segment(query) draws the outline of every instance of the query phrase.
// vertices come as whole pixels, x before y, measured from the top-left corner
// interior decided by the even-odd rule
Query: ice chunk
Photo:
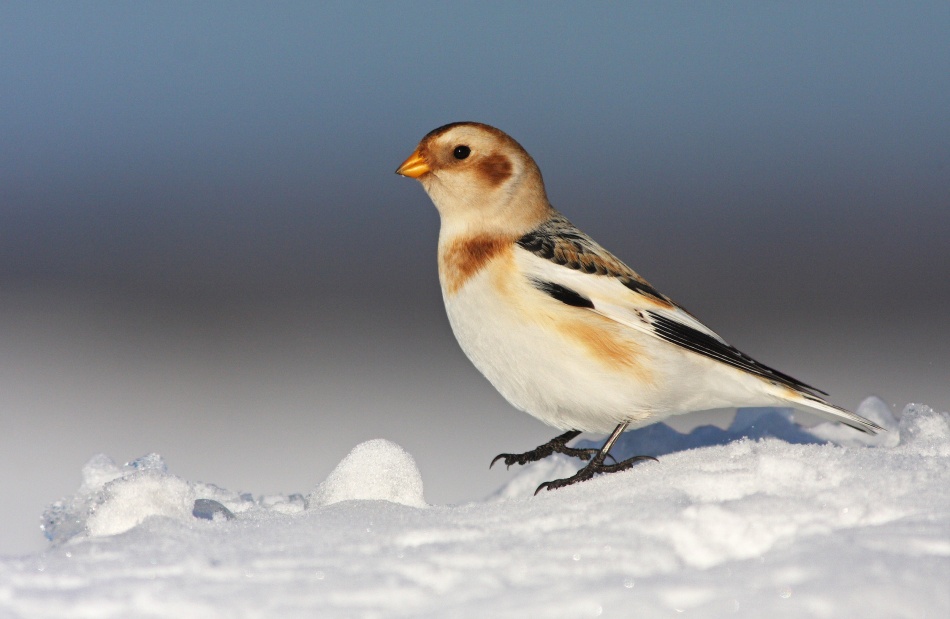
[[[196,517],[206,517],[213,520],[214,511],[208,506],[199,509],[199,501],[206,501],[219,506],[226,519],[236,511],[249,508],[238,495],[209,484],[191,483],[169,473],[162,456],[152,453],[120,466],[104,454],[93,456],[82,469],[82,483],[76,494],[54,503],[44,511],[41,528],[48,539],[56,545],[78,535],[105,536],[126,532],[152,516],[162,516],[190,522]]]
[[[53,503],[45,511],[42,517],[41,529],[49,541],[59,543],[85,531],[87,518],[93,509],[104,486],[123,475],[123,469],[116,464],[113,459],[104,454],[97,454],[90,458],[82,469],[82,484],[76,494]]]
[[[101,503],[97,506],[89,517],[86,526],[88,533],[93,536],[113,535],[125,532],[141,523],[150,516],[162,516],[184,519],[190,516],[195,500],[195,492],[193,487],[182,479],[153,470],[145,469],[109,483],[105,486]]]
[[[93,462],[99,463],[95,458],[84,468],[84,484],[94,491],[98,491],[98,495],[86,523],[86,532],[94,536],[112,535],[122,533],[138,525],[150,516],[165,516],[181,518],[189,512],[193,502],[194,488],[184,480],[168,474],[167,466],[162,456],[151,452],[126,464],[122,469],[105,465],[99,466],[93,471],[89,471]],[[98,483],[114,474],[114,478],[103,484],[94,485],[90,483],[93,479]]]
[[[399,445],[384,439],[375,439],[357,445],[316,489],[310,497],[310,505],[327,505],[348,500],[384,500],[415,507],[426,507],[421,475],[412,456]]]
[[[93,492],[100,490],[105,484],[114,480],[122,476],[122,470],[114,461],[114,460],[105,454],[97,454],[91,458],[83,467],[82,472],[82,480],[83,478],[82,490]]]
[[[156,453],[150,453],[128,463],[127,466],[139,471],[154,471],[163,474],[167,473],[168,469],[163,457]]]

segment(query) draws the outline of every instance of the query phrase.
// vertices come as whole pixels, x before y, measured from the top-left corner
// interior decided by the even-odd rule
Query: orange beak
[[[417,149],[401,165],[396,171],[397,174],[412,178],[419,178],[430,171],[429,165]]]

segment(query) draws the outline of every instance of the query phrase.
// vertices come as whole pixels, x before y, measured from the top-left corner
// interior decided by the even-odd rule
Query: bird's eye
[[[463,145],[459,145],[454,148],[453,155],[456,159],[461,160],[465,159],[470,155],[471,149],[467,146]]]

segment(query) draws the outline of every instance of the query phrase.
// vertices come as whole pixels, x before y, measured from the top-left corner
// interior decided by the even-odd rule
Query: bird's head
[[[469,232],[503,231],[526,232],[548,217],[551,208],[547,200],[540,172],[530,155],[512,138],[494,127],[474,122],[460,122],[439,127],[426,135],[409,158],[395,172],[419,180],[439,211],[444,228],[463,228]]]

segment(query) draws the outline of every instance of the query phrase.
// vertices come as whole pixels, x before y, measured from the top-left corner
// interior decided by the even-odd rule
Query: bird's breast
[[[511,262],[514,248],[513,239],[497,235],[484,234],[453,239],[439,244],[439,270],[440,280],[444,293],[448,296],[454,296],[474,276],[486,268],[493,261]]]
[[[640,335],[585,308],[567,305],[539,291],[519,269],[514,253],[508,249],[497,252],[479,269],[456,268],[458,274],[468,273],[467,277],[446,277],[444,260],[440,261],[444,299],[449,320],[460,346],[472,362],[512,404],[558,427],[571,427],[601,430],[624,415],[634,415],[648,405],[634,405],[639,396],[653,391],[655,378],[650,369],[650,351],[640,339]],[[602,428],[597,420],[605,421]]]

